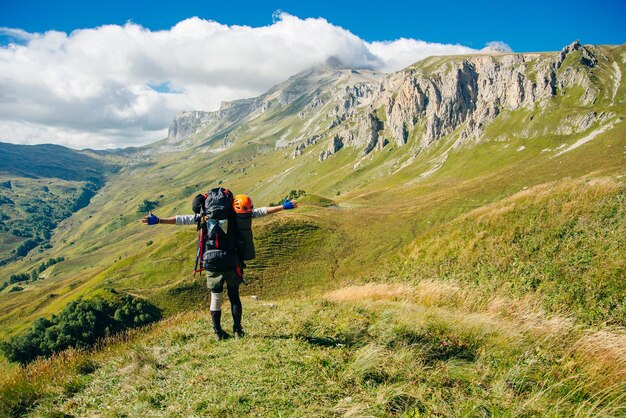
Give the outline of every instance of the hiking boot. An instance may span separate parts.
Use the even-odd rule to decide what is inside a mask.
[[[244,333],[243,329],[237,329],[233,331],[233,333],[235,338],[243,338],[245,335],[245,331]]]
[[[222,329],[220,329],[215,331],[215,338],[217,341],[229,339],[230,337],[230,335]]]

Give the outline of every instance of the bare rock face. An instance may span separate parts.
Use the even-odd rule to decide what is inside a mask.
[[[185,111],[177,114],[169,128],[168,133],[168,139],[172,142],[178,142],[196,133],[209,125],[224,122],[233,124],[241,120],[258,108],[262,107],[263,103],[256,99],[245,99],[231,102],[224,102],[218,111],[211,112],[195,111]]]
[[[429,75],[414,71],[409,71],[396,75],[396,79],[386,80],[389,84],[379,102],[386,105],[388,124],[393,138],[399,146],[407,142],[409,133],[413,130],[417,123],[422,123],[424,128],[419,140],[424,147],[453,131],[463,124],[467,123],[463,136],[480,135],[483,125],[494,118],[504,109],[513,110],[523,107],[532,107],[536,101],[552,96],[550,68],[543,68],[538,71],[539,84],[527,76],[524,71],[525,57],[512,55],[497,57],[482,55],[463,60],[451,68],[443,68]],[[394,85],[400,86],[394,98]]]
[[[331,140],[327,149],[323,151],[322,152],[319,157],[319,161],[323,161],[329,157],[333,155],[338,151],[344,146],[343,140],[342,138],[338,136],[334,136]]]
[[[563,49],[561,53],[546,57],[535,54],[522,55],[512,54],[498,56],[478,55],[466,59],[454,60],[430,73],[415,68],[391,75],[381,83],[380,92],[372,101],[373,108],[384,107],[387,119],[385,128],[398,145],[405,145],[417,125],[421,126],[417,139],[423,148],[461,127],[460,139],[479,138],[485,125],[495,118],[502,110],[531,109],[536,105],[543,107],[544,102],[557,95],[558,91],[570,88],[575,85],[583,86],[587,91],[581,99],[582,104],[591,104],[599,94],[591,83],[587,72],[579,66],[570,66],[559,73],[560,68],[570,52],[580,54],[580,63],[587,66],[597,65],[597,57],[592,49],[576,42]]]
[[[358,113],[358,108],[369,103],[374,96],[378,85],[370,82],[359,82],[354,84],[348,85],[341,91],[335,93],[332,97],[332,101],[337,103],[328,115],[332,119],[328,128],[330,129],[341,124],[347,119]]]
[[[332,96],[329,101],[336,104],[328,115],[331,121],[328,128],[335,134],[328,148],[319,156],[322,161],[337,152],[336,138],[340,138],[342,146],[361,148],[365,154],[384,147],[389,140],[401,146],[410,141],[416,141],[423,149],[439,139],[456,131],[460,141],[477,140],[481,137],[485,127],[503,111],[544,108],[551,99],[577,85],[586,89],[580,104],[588,105],[594,102],[599,92],[590,79],[587,69],[598,64],[597,50],[590,46],[582,46],[577,40],[558,53],[548,54],[521,54],[477,55],[467,58],[451,59],[432,70],[426,70],[419,65],[400,72],[391,74],[379,83],[367,83],[348,85],[340,92]],[[595,115],[568,121],[562,132],[580,131],[588,128],[595,120]]]
[[[560,52],[556,68],[560,68],[566,61],[567,57],[571,55],[573,59],[578,65],[569,66],[562,70],[557,83],[558,90],[565,94],[567,90],[578,85],[586,90],[581,98],[581,104],[586,105],[590,105],[595,102],[600,92],[593,84],[587,70],[595,67],[598,63],[598,57],[594,51],[594,47],[581,45],[578,40],[567,46]]]
[[[577,40],[565,47],[564,47],[560,54],[560,61],[559,65],[564,61],[569,53],[576,51],[580,51],[581,56],[578,63],[588,67],[593,67],[598,64],[598,60],[596,56],[589,47],[586,47],[580,44],[581,43]]]
[[[177,114],[171,124],[168,131],[168,138],[174,141],[178,141],[192,135],[200,129],[206,124],[214,122],[217,118],[214,112],[190,111],[184,111]]]
[[[303,142],[297,145],[294,150],[292,154],[292,158],[296,158],[301,155],[306,148],[310,146],[315,144],[323,138],[323,135],[319,134],[308,138]]]
[[[377,118],[374,113],[358,113],[353,119],[355,123],[349,127],[345,126],[340,128],[335,136],[341,139],[341,143],[344,145],[358,148],[362,148],[365,155],[371,151],[384,140],[381,137],[379,140],[379,130],[382,129],[382,124]]]
[[[583,115],[569,115],[563,118],[560,122],[558,128],[554,132],[555,134],[560,135],[570,135],[579,133],[584,131],[588,129],[591,125],[597,121],[597,117],[596,112],[592,111],[588,113]]]

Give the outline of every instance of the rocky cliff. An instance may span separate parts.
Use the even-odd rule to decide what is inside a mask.
[[[582,46],[577,40],[559,53],[547,54],[513,54],[481,55],[452,59],[439,66],[418,65],[390,75],[382,81],[368,104],[354,118],[354,124],[338,133],[342,144],[360,147],[366,154],[377,147],[383,147],[388,139],[401,146],[413,137],[423,148],[458,129],[459,140],[480,139],[484,128],[503,111],[514,111],[519,109],[540,110],[559,94],[564,95],[570,89],[577,87],[583,91],[578,100],[580,106],[589,106],[596,102],[602,87],[593,81],[593,70],[601,61],[608,66],[609,59],[594,46]],[[573,117],[581,123],[568,129],[570,133],[582,131],[597,119],[592,115]],[[442,59],[436,58],[430,61],[436,63]],[[572,65],[563,66],[570,59]]]

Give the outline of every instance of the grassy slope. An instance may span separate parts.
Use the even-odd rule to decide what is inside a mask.
[[[626,325],[626,287],[623,281],[626,270],[626,214],[625,209],[626,183],[609,178],[599,179],[592,178],[584,180],[567,180],[541,185],[518,193],[499,202],[479,208],[445,225],[438,225],[418,236],[403,269],[410,275],[419,278],[440,277],[479,287],[487,292],[499,292],[519,298],[529,294],[540,300],[546,309],[563,314],[572,314],[589,323],[605,322],[622,326]]]
[[[262,303],[245,301],[245,322],[252,338],[219,345],[211,341],[207,313],[203,311],[176,317],[141,336],[90,355],[78,354],[76,359],[42,363],[10,375],[16,391],[1,391],[6,406],[31,394],[41,402],[37,413],[91,414],[108,406],[111,414],[157,414],[177,411],[183,414],[292,414],[300,416],[356,413],[382,415],[415,410],[429,414],[461,414],[562,415],[583,414],[618,415],[624,412],[623,400],[626,358],[623,331],[600,326],[602,320],[619,317],[619,312],[577,310],[577,306],[603,306],[596,300],[581,300],[583,305],[552,303],[550,287],[564,281],[600,289],[594,281],[606,257],[617,251],[607,265],[615,272],[612,296],[622,294],[623,244],[623,181],[619,166],[603,171],[604,180],[563,180],[537,186],[457,217],[479,203],[456,207],[465,198],[490,199],[505,191],[491,189],[502,177],[487,175],[447,186],[421,184],[409,191],[419,198],[401,207],[400,217],[415,220],[410,228],[400,222],[392,235],[406,256],[386,261],[380,270],[372,269],[358,277],[359,265],[372,265],[386,250],[367,238],[375,229],[357,227],[396,213],[383,204],[380,194],[358,194],[351,199],[352,208],[308,208],[256,225],[259,258],[250,270],[251,286],[243,289],[262,296]],[[101,286],[112,280],[123,290],[140,290],[163,305],[179,299],[204,305],[207,296],[199,278],[195,281],[185,272],[189,259],[169,255],[171,251],[193,245],[193,231],[180,231],[141,249],[139,253],[116,262],[97,277]],[[568,318],[551,316],[555,312],[580,315],[582,319],[595,321],[598,332],[588,330]],[[385,281],[384,285],[355,286],[320,297],[329,289],[353,281]],[[591,246],[600,251],[583,264],[570,265],[570,259]],[[553,264],[566,269],[564,277],[544,275],[551,266],[538,261],[552,257]],[[293,244],[293,256],[287,251],[267,252],[278,239]],[[585,168],[583,155],[593,158],[592,146],[607,147],[600,142],[590,143],[576,160]],[[351,260],[342,260],[342,255],[354,255],[348,248],[359,243],[361,252]],[[520,170],[519,184],[532,184],[530,173]],[[523,277],[543,279],[533,290]],[[262,304],[267,297],[278,297],[275,308]],[[24,373],[36,373],[39,379],[26,384]],[[178,267],[181,281],[166,280]],[[517,244],[513,237],[521,232],[528,238]],[[500,269],[481,271],[495,260]],[[91,293],[96,278],[82,286]],[[216,372],[219,383],[206,378]],[[411,283],[393,286],[388,281]],[[219,388],[229,395],[216,395]]]
[[[388,416],[402,413],[451,416],[497,415],[514,416],[563,416],[582,415],[617,416],[625,412],[624,342],[606,333],[585,332],[558,318],[530,317],[528,307],[505,300],[492,300],[489,309],[477,309],[471,304],[482,299],[469,291],[435,282],[424,282],[416,287],[394,284],[355,286],[341,289],[321,297],[293,301],[247,301],[245,305],[249,335],[244,340],[213,341],[207,311],[192,311],[169,319],[145,331],[128,335],[92,354],[71,352],[54,361],[44,361],[10,372],[0,387],[4,410],[20,411],[19,401],[47,393],[33,412],[34,417],[56,415],[155,416],[167,415],[200,416],[286,415],[291,416]]]
[[[53,178],[38,179],[17,177],[4,174],[0,174],[0,182],[11,182],[12,188],[0,188],[0,197],[12,200],[0,205],[0,213],[4,214],[7,218],[3,223],[5,227],[0,230],[0,260],[9,258],[19,243],[26,239],[11,233],[14,228],[23,229],[21,224],[28,221],[32,216],[40,216],[30,213],[26,210],[28,205],[33,205],[50,208],[51,212],[56,209],[61,209],[57,212],[66,212],[68,207],[72,207],[85,186],[85,182],[79,181],[71,181]],[[0,277],[0,281],[7,279],[11,270],[7,270],[4,276]],[[58,214],[51,218],[56,221],[62,220],[62,216]]]
[[[31,146],[0,143],[0,151],[4,157],[0,165],[0,173],[9,174],[15,177],[32,178],[57,178],[70,181],[90,181],[98,183],[102,181],[104,174],[111,168],[95,154],[77,151],[61,146],[48,144]]]

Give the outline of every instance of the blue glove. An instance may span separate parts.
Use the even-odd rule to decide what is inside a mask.
[[[289,200],[285,200],[283,203],[283,209],[287,210],[294,209],[295,207],[293,203]]]
[[[150,215],[146,217],[148,226],[149,225],[154,225],[158,223],[159,223],[159,218],[155,215],[152,213],[150,213]]]

